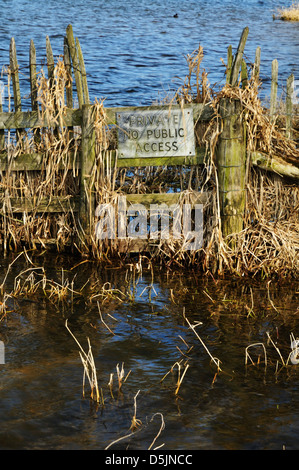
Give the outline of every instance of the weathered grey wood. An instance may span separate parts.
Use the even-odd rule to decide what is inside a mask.
[[[36,61],[36,49],[33,40],[31,40],[30,44],[29,61],[30,75],[30,79],[31,101],[32,111],[34,111],[38,110],[37,93],[37,82]]]
[[[82,107],[82,130],[81,153],[81,159],[80,164],[81,168],[80,191],[80,223],[87,237],[91,235],[91,229],[95,211],[94,177],[94,170],[96,161],[95,146],[95,132],[93,111],[94,109],[91,105],[85,104]]]
[[[66,36],[64,39],[64,62],[69,78],[69,79],[66,86],[66,99],[67,107],[69,108],[73,108],[73,95],[72,76],[71,61],[69,48]]]
[[[292,129],[293,109],[293,103],[292,101],[294,89],[294,75],[292,74],[288,77],[287,81],[286,94],[286,137],[290,139],[292,138]]]
[[[285,177],[293,178],[299,181],[299,168],[291,164],[284,161],[277,156],[271,156],[270,159],[268,155],[261,152],[251,152],[250,156],[252,164],[257,167],[267,171],[273,172],[282,176],[287,176]]]
[[[244,130],[244,125],[242,119],[242,103],[238,100],[231,100],[223,98],[220,102],[220,114],[222,121],[222,132],[219,136],[216,153],[216,162],[218,173],[219,194],[222,232],[224,237],[231,234],[239,232],[243,229],[243,220],[245,208],[245,188],[246,166],[246,148]]]
[[[182,110],[181,106],[172,104],[170,105],[166,105],[158,106],[160,105],[145,106],[119,107],[105,108],[107,119],[107,124],[116,124],[117,122],[116,117],[117,113],[126,112],[131,111],[132,113],[142,111],[160,111],[164,109],[167,110]],[[203,121],[209,121],[215,116],[215,112],[213,108],[208,104],[197,103],[185,105],[184,110],[191,106],[193,109],[193,114],[194,122]]]
[[[46,36],[46,52],[47,62],[48,74],[48,78],[50,82],[50,87],[51,89],[53,85],[54,73],[54,58],[52,50],[52,48],[49,36]]]
[[[260,69],[261,55],[261,48],[258,46],[256,50],[255,59],[253,70],[253,76],[256,78],[258,78],[260,73]]]
[[[18,70],[19,70],[16,51],[16,47],[14,37],[11,39],[10,48],[10,69],[12,76],[13,91],[14,97],[14,104],[15,112],[19,112],[22,110],[21,101],[20,87],[19,78],[19,74]]]
[[[57,196],[50,199],[46,197],[36,200],[33,198],[10,198],[11,209],[13,213],[32,212],[44,213],[45,212],[53,213],[60,212],[68,212],[72,210],[77,213],[79,209],[79,202],[80,202],[78,197],[65,197]],[[5,195],[0,193],[0,202],[4,200]]]
[[[234,87],[238,85],[239,75],[240,70],[242,62],[243,56],[244,51],[249,31],[249,27],[245,27],[243,31],[240,39],[236,55],[233,62],[231,75],[230,80],[230,84]]]
[[[233,45],[229,45],[228,49],[227,50],[227,62],[226,79],[226,83],[228,83],[229,84],[231,79],[232,65],[233,61],[232,46]]]
[[[30,89],[31,101],[32,111],[36,111],[40,108],[38,108],[38,103],[37,99],[38,95],[37,86],[37,82],[36,59],[36,49],[33,41],[32,39],[30,43],[29,58],[30,80]],[[40,141],[40,130],[36,128],[34,135],[34,140],[37,145]]]
[[[278,62],[275,58],[272,62],[271,84],[270,107],[270,117],[271,121],[273,121],[275,117],[276,110],[277,104],[277,99],[278,79]]]
[[[0,153],[0,171],[4,172],[7,171],[41,171],[44,167],[44,155],[41,153],[25,153],[18,156],[9,160],[8,159],[7,153]],[[77,154],[71,153],[68,156],[68,169],[80,169],[80,162]],[[67,167],[64,162],[60,162],[57,168],[63,170]]]
[[[242,88],[245,89],[248,84],[248,72],[246,63],[244,59],[242,59],[241,70],[241,78]]]
[[[15,113],[11,112],[6,112],[0,113],[0,129],[15,129],[28,128],[33,129],[39,127],[54,127],[58,125],[55,121],[47,120],[46,117],[43,118],[38,111],[26,111],[24,112]],[[80,126],[82,121],[82,110],[78,109],[70,109],[66,108],[63,117],[63,121],[66,126]]]
[[[81,73],[80,72],[80,66],[78,57],[78,53],[75,42],[72,25],[68,25],[66,32],[67,36],[67,41],[69,46],[70,54],[72,62],[76,85],[77,94],[79,106],[80,108],[83,106],[84,102],[83,90]]]
[[[78,38],[76,36],[76,45],[78,53],[78,57],[81,74],[82,82],[83,94],[84,100],[84,104],[90,104],[89,94],[88,87],[86,69],[82,51],[80,43]]]
[[[0,152],[4,150],[5,148],[5,130],[0,129]],[[0,113],[3,112],[3,105],[2,101],[3,97],[2,90],[0,90]]]
[[[125,195],[126,197],[127,204],[141,204],[148,208],[152,204],[161,204],[165,203],[169,206],[173,204],[177,204],[180,202],[182,195],[181,193],[154,193],[150,194],[129,194]],[[209,193],[207,192],[202,193],[194,191],[192,194],[192,205],[199,204],[204,204],[208,201]]]
[[[14,106],[15,112],[16,114],[22,111],[21,98],[19,78],[19,70],[16,51],[16,47],[14,37],[12,37],[10,45],[10,70],[12,78],[13,89],[14,101]],[[19,132],[17,129],[16,133],[18,141],[19,140],[21,136],[21,129]]]

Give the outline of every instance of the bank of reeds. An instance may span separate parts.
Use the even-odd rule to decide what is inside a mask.
[[[286,21],[299,21],[299,4],[298,2],[294,2],[290,7],[287,7],[278,9],[277,16],[274,15],[274,19],[278,18],[279,19]]]
[[[222,238],[215,153],[218,137],[221,131],[218,109],[220,98],[240,99],[243,103],[247,137],[247,153],[258,151],[298,166],[299,152],[295,141],[286,138],[276,121],[271,121],[259,98],[259,81],[254,73],[245,87],[232,87],[228,85],[218,92],[211,89],[206,72],[202,67],[203,51],[201,47],[187,57],[188,72],[174,99],[176,103],[210,103],[215,112],[215,117],[209,124],[197,123],[195,130],[196,137],[207,150],[204,165],[195,166],[130,168],[118,168],[111,158],[111,152],[116,148],[115,129],[108,125],[104,102],[96,100],[93,105],[94,111],[96,143],[96,164],[93,175],[96,205],[109,203],[116,206],[119,196],[128,194],[165,193],[171,191],[181,191],[181,204],[188,202],[194,191],[209,192],[210,196],[204,208],[204,231],[202,248],[196,251],[184,250],[185,239],[178,240],[170,237],[166,240],[161,240],[147,256],[150,262],[172,269],[189,266],[211,274],[261,275],[297,276],[299,271],[298,185],[277,175],[251,168],[249,158],[247,172],[247,205],[243,231],[232,235],[227,239]],[[74,249],[83,255],[106,263],[126,259],[129,253],[120,253],[118,239],[100,240],[95,236],[96,216],[90,236],[84,237],[79,219],[70,206],[55,213],[48,213],[46,205],[43,214],[37,211],[16,213],[11,211],[11,200],[20,196],[32,198],[36,203],[59,196],[65,201],[80,194],[80,177],[76,159],[80,149],[81,137],[80,129],[74,128],[70,129],[63,126],[63,118],[66,108],[65,90],[70,80],[67,70],[62,59],[58,59],[54,69],[54,80],[49,82],[41,69],[37,81],[37,97],[42,115],[56,120],[57,128],[40,128],[33,132],[22,132],[13,136],[8,132],[6,146],[9,161],[13,161],[21,153],[44,154],[42,171],[6,171],[1,174],[1,211],[0,236],[4,250],[19,249],[23,245],[45,247],[51,240],[58,250]]]

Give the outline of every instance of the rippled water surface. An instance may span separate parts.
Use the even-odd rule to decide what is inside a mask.
[[[6,1],[2,0],[0,35],[0,42],[2,62],[8,63],[9,43],[11,36],[15,37],[20,65],[24,66],[24,73],[28,73],[28,52],[30,39],[34,40],[37,50],[37,56],[40,63],[45,62],[45,36],[49,35],[55,56],[59,56],[63,50],[63,38],[67,25],[71,23],[82,47],[88,73],[91,98],[107,98],[106,105],[131,105],[148,104],[175,89],[181,84],[180,79],[184,78],[188,71],[186,65],[185,56],[197,49],[199,44],[203,46],[205,54],[203,66],[208,72],[211,84],[223,82],[225,69],[220,58],[226,59],[227,48],[230,43],[235,50],[244,27],[248,26],[250,30],[245,52],[248,63],[254,61],[256,47],[261,46],[261,75],[266,88],[271,74],[271,61],[276,58],[279,62],[280,90],[282,94],[286,78],[292,73],[299,77],[298,53],[299,45],[299,24],[272,20],[272,16],[284,2],[271,0],[217,0],[212,2],[205,0],[171,0],[166,3],[155,0],[124,1],[112,0],[63,1],[51,0],[41,6],[39,1],[18,0]]]
[[[146,262],[139,271],[130,261],[121,269],[111,266],[102,270],[87,262],[75,267],[82,260],[52,255],[34,258],[34,267],[22,258],[12,266],[4,286],[6,294],[15,293],[15,280],[22,271],[21,286],[31,287],[41,279],[41,266],[45,269],[47,283],[39,285],[34,295],[21,292],[8,298],[9,308],[0,323],[0,339],[5,343],[5,364],[0,366],[0,449],[104,449],[116,440],[129,434],[136,400],[137,429],[133,435],[112,445],[110,449],[148,449],[157,435],[163,419],[165,427],[152,447],[164,445],[164,449],[297,449],[299,425],[298,366],[282,367],[290,352],[290,334],[298,335],[298,283],[215,281],[187,271],[176,274],[147,269]],[[250,30],[245,52],[248,62],[253,61],[257,45],[262,49],[261,73],[266,94],[273,58],[279,60],[280,90],[282,94],[285,79],[292,73],[298,78],[299,25],[272,20],[272,15],[283,2],[262,0],[230,1],[130,1],[49,1],[44,4],[36,1],[1,0],[0,44],[2,65],[8,63],[10,37],[15,37],[19,62],[22,70],[21,93],[26,96],[29,45],[31,37],[35,41],[39,64],[45,63],[45,36],[49,35],[55,55],[61,54],[65,29],[70,22],[82,46],[88,75],[91,98],[106,98],[107,106],[148,104],[177,88],[187,72],[185,57],[201,44],[205,50],[204,64],[212,84],[223,82],[226,51],[229,44],[236,48],[243,28],[248,25]],[[79,354],[79,346],[65,327],[66,318],[69,327],[86,352],[90,340],[104,405],[95,405],[89,398],[89,384],[85,384],[86,397],[82,397],[83,366]],[[249,350],[256,365],[245,364],[246,347],[262,342],[267,352],[267,368],[261,344]],[[122,368],[130,375],[118,391],[117,367]],[[0,261],[2,283],[12,258]],[[220,372],[211,361],[211,356],[220,359]],[[58,301],[57,295],[62,293],[62,286],[67,286],[63,300]],[[187,325],[197,323],[196,334]],[[26,282],[29,272],[34,272],[34,278]],[[107,386],[112,374],[113,390]],[[176,395],[178,378],[183,380]]]

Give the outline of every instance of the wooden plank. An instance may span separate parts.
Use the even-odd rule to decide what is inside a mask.
[[[80,67],[82,82],[83,94],[84,100],[84,104],[90,104],[89,94],[88,87],[86,70],[82,51],[79,40],[76,36],[76,45],[78,53],[78,58]]]
[[[32,111],[38,111],[38,103],[37,98],[38,94],[37,87],[37,83],[36,60],[36,51],[35,46],[33,40],[31,40],[30,45],[29,58],[30,80],[30,87],[31,103]],[[40,141],[40,133],[39,129],[36,129],[34,135],[34,140],[37,145]]]
[[[37,94],[37,82],[36,61],[36,51],[35,46],[33,40],[31,40],[30,45],[29,59],[30,77],[30,86],[31,94],[30,92],[32,110],[37,111],[38,109]]]
[[[17,59],[16,48],[14,37],[12,37],[10,45],[10,69],[12,76],[13,91],[14,97],[14,104],[15,112],[19,112],[22,110],[21,101],[20,87],[19,80],[19,71],[18,73],[19,68]]]
[[[6,152],[5,153],[0,154],[0,171],[4,172],[7,171],[41,171],[44,167],[44,155],[40,153],[30,153],[22,154],[15,158],[11,158],[9,162]],[[76,169],[80,169],[80,164],[78,154],[70,153],[68,156],[68,170]],[[65,162],[60,162],[58,169],[65,170]]]
[[[13,89],[14,101],[14,108],[16,115],[22,111],[21,98],[20,90],[19,75],[19,71],[18,73],[19,68],[17,58],[15,40],[13,36],[10,44],[10,70],[12,78]],[[16,131],[17,139],[18,141],[21,136],[21,129]]]
[[[5,131],[1,129],[0,132],[0,152],[4,150],[5,148]],[[0,113],[3,112],[3,105],[4,91],[0,86]]]
[[[253,165],[264,170],[273,172],[281,176],[285,176],[291,178],[293,178],[299,181],[299,168],[291,164],[284,161],[277,156],[271,156],[270,159],[268,155],[261,152],[251,152],[250,155],[251,161]]]
[[[29,212],[42,213],[46,212],[49,213],[55,213],[68,212],[72,209],[74,212],[78,212],[79,208],[80,198],[78,197],[70,197],[72,196],[63,197],[55,197],[49,198],[45,197],[40,199],[37,199],[33,197],[27,198],[19,198],[15,197],[9,198],[9,202],[12,212],[15,213]],[[1,208],[6,196],[0,193]]]
[[[182,200],[183,194],[181,193],[153,193],[149,194],[128,194],[124,195],[128,204],[141,204],[148,208],[152,204],[166,204],[169,206],[173,204],[178,204]],[[190,196],[191,205],[200,204],[204,204],[208,201],[209,195],[207,191],[202,193],[194,191]]]
[[[50,84],[50,89],[51,89],[53,85],[54,75],[54,58],[52,50],[52,48],[49,36],[46,36],[46,51],[47,63],[48,73],[48,77]]]
[[[247,65],[244,59],[242,59],[241,70],[241,79],[242,89],[245,89],[248,84],[248,74]]]
[[[239,74],[242,62],[243,56],[244,51],[249,31],[249,27],[245,27],[243,31],[240,39],[236,55],[233,62],[231,75],[230,80],[230,84],[234,87],[238,85]]]
[[[293,109],[293,103],[292,101],[294,89],[294,75],[292,74],[288,77],[287,81],[286,94],[286,137],[289,139],[293,138],[292,137],[292,129]]]
[[[275,58],[272,62],[271,84],[270,107],[270,119],[272,123],[275,118],[275,114],[277,105],[277,99],[278,79],[278,62]]]
[[[159,106],[160,105],[144,106],[120,107],[104,108],[107,116],[107,125],[116,124],[116,114],[118,113],[132,111],[132,113],[140,111],[155,111],[172,109],[175,110],[180,110],[182,109],[180,105],[173,104],[169,105],[165,105]],[[191,107],[193,108],[193,112],[194,122],[203,121],[209,121],[216,115],[213,109],[210,105],[199,103],[193,103],[195,104],[185,105],[184,109]]]
[[[257,78],[259,77],[260,71],[261,53],[261,48],[258,46],[256,50],[255,59],[253,70],[253,76]]]
[[[238,100],[231,100],[223,98],[220,102],[220,115],[222,119],[222,132],[219,136],[216,155],[216,163],[218,172],[219,192],[219,196],[221,216],[221,223],[222,233],[224,237],[231,234],[240,232],[243,228],[243,219],[245,207],[245,187],[246,165],[246,148],[243,123],[242,118],[242,103]]]
[[[15,113],[11,112],[6,112],[0,113],[0,129],[19,129],[24,128],[33,129],[39,127],[54,127],[58,124],[51,120],[47,120],[46,118],[41,116],[38,111],[26,111],[24,112]],[[72,109],[66,108],[64,113],[63,120],[65,126],[81,126],[82,118],[82,110],[78,109]]]
[[[80,162],[81,168],[80,193],[80,223],[85,233],[85,237],[91,235],[92,220],[94,216],[95,208],[94,179],[94,167],[96,162],[95,147],[95,134],[93,110],[94,109],[91,105],[85,104],[82,107],[82,131],[81,154],[81,158]]]
[[[66,69],[67,72],[69,76],[69,79],[66,86],[66,99],[67,107],[71,109],[73,108],[73,93],[72,78],[71,61],[69,48],[66,36],[64,39],[64,62]]]
[[[227,62],[226,79],[226,83],[228,83],[229,84],[231,79],[232,65],[233,61],[232,46],[233,45],[229,45],[228,49],[227,50]]]
[[[185,166],[194,165],[199,165],[203,164],[206,154],[206,150],[197,147],[195,156],[186,156],[164,157],[140,158],[126,158],[118,158],[116,164],[118,168],[142,167],[155,166],[168,166],[187,165]],[[112,152],[111,165],[114,166],[116,156],[116,152]]]
[[[199,165],[203,164],[205,157],[205,150],[196,149],[197,151],[196,155],[191,157],[152,158],[130,159],[123,159],[117,160],[117,168],[124,168],[141,167],[152,166],[176,166],[183,165],[181,166]],[[22,154],[8,162],[7,155],[6,153],[0,153],[0,171],[40,171],[43,167],[43,154],[39,153],[26,153]],[[74,154],[70,154],[69,159],[69,169],[80,169],[81,165],[79,160],[78,153],[76,156],[76,161],[74,161]],[[109,160],[112,167],[115,165],[116,151],[111,151],[111,155],[109,156]],[[61,169],[65,168],[64,163],[61,163]]]
[[[72,62],[75,79],[76,85],[77,94],[79,106],[80,108],[83,106],[84,102],[83,90],[81,73],[80,72],[80,66],[78,57],[78,53],[75,42],[74,38],[72,25],[70,24],[67,28],[66,33]]]
[[[55,122],[44,119],[39,115],[37,111],[26,111],[18,113],[8,112],[0,112],[0,129],[18,129],[23,128],[50,127],[55,127]],[[116,124],[116,115],[118,112],[129,111],[135,112],[141,110],[169,109],[168,106],[153,106],[149,107],[122,107],[104,108],[107,115],[107,124],[111,125]],[[193,109],[194,121],[208,121],[214,117],[214,109],[209,105],[195,104],[192,105]],[[82,119],[82,110],[66,108],[64,115],[64,124],[67,126],[80,126]],[[181,109],[180,105],[173,105],[171,109]]]

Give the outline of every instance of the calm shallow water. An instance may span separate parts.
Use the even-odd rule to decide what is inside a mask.
[[[79,260],[65,257],[34,258],[35,266],[44,266],[47,279],[70,285],[77,294],[68,294],[63,303],[50,299],[40,290],[33,296],[18,296],[10,301],[11,312],[1,321],[1,337],[5,343],[6,364],[1,366],[0,391],[0,449],[103,449],[117,439],[128,434],[134,412],[134,398],[137,394],[137,417],[143,424],[132,437],[112,446],[110,450],[125,449],[148,449],[159,430],[162,416],[166,426],[156,443],[166,449],[185,450],[208,449],[296,449],[298,445],[298,366],[276,367],[280,358],[273,345],[267,343],[267,331],[286,362],[290,349],[290,334],[298,332],[298,283],[284,286],[274,282],[268,290],[267,283],[205,280],[193,273],[150,272],[144,263],[142,273],[129,265],[121,269],[100,269],[89,263],[74,267]],[[85,384],[86,398],[82,397],[83,368],[79,354],[79,347],[65,327],[66,318],[70,329],[86,351],[89,337],[105,404],[97,406],[89,398],[89,385]],[[262,356],[260,366],[245,365],[245,347],[261,341],[266,345],[268,364],[265,369]],[[7,292],[11,292],[15,277],[29,266],[21,263],[13,266],[7,281]],[[125,374],[131,371],[120,392],[118,390],[116,368],[123,363]],[[181,372],[189,365],[177,395],[175,395],[178,369],[174,364],[181,361]],[[217,374],[208,353],[220,359],[222,372]],[[191,323],[202,322],[196,330],[204,345],[188,327],[186,317]],[[113,397],[108,385],[110,373],[114,374]],[[98,300],[105,325],[100,318],[97,301]],[[173,371],[161,381],[174,365]],[[40,278],[36,270],[35,282]],[[256,355],[252,349],[252,358],[256,360]],[[111,297],[111,288],[117,289]],[[45,291],[49,294],[49,282]]]
[[[116,439],[129,433],[137,391],[137,416],[142,422],[141,431],[111,448],[147,449],[160,429],[162,413],[166,426],[155,445],[165,444],[164,449],[298,449],[298,367],[291,366],[276,373],[276,362],[279,358],[273,346],[268,345],[269,365],[245,368],[245,348],[251,344],[266,341],[268,331],[286,360],[290,350],[290,333],[298,334],[298,284],[281,285],[271,282],[271,305],[266,284],[205,281],[187,272],[176,275],[158,272],[153,278],[145,268],[141,274],[128,267],[103,271],[86,264],[70,270],[79,260],[49,256],[35,259],[36,265],[45,265],[48,278],[61,280],[61,269],[80,294],[64,303],[50,302],[40,290],[34,297],[10,299],[11,311],[0,324],[0,339],[5,342],[6,364],[0,366],[0,449],[103,449]],[[2,0],[0,35],[1,61],[7,65],[11,35],[15,37],[19,62],[22,70],[21,89],[25,105],[28,83],[28,54],[30,39],[35,41],[39,63],[45,64],[45,36],[49,34],[55,56],[61,55],[65,29],[71,22],[82,47],[88,74],[91,99],[106,98],[106,106],[149,104],[176,89],[187,72],[185,56],[195,50],[199,43],[205,48],[204,66],[208,71],[211,84],[224,82],[224,70],[220,58],[226,59],[227,46],[231,43],[236,50],[243,27],[249,26],[250,32],[245,52],[248,62],[253,61],[257,45],[262,49],[261,75],[264,81],[264,94],[268,93],[272,59],[279,59],[280,93],[290,72],[298,77],[299,25],[272,20],[272,15],[282,1],[168,1],[167,6],[157,1],[100,1],[48,1],[41,9],[38,1]],[[85,349],[89,336],[106,405],[97,407],[87,398],[82,400],[82,367],[77,345],[65,328],[66,317],[72,330]],[[123,291],[122,300],[99,297],[103,318],[114,334],[101,322],[96,301],[89,298],[96,292],[100,293],[104,282]],[[196,330],[212,354],[221,360],[222,373],[216,376],[207,351],[186,324],[184,313],[191,322],[203,322]],[[180,360],[188,360],[189,366],[177,397],[174,393],[178,368],[161,383],[161,378]],[[131,372],[119,395],[116,384],[116,366],[123,364],[126,372]],[[15,264],[5,286],[6,292],[11,292],[15,276],[27,266],[20,262]],[[111,372],[115,374],[113,398],[107,386]],[[2,281],[10,260],[1,260]],[[97,290],[85,288],[79,291],[89,278]],[[185,342],[192,348],[188,354]]]

